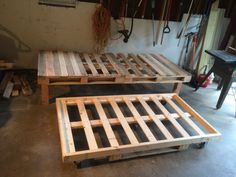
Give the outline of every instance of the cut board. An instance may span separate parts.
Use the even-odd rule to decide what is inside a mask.
[[[186,146],[191,144],[207,142],[213,138],[219,137],[221,134],[176,94],[145,94],[143,95],[127,95],[105,96],[57,98],[56,103],[58,120],[62,154],[63,161],[80,161],[88,159],[108,157],[112,159],[129,154],[146,154],[142,152],[152,153],[153,150],[161,150],[165,148],[173,148]]]

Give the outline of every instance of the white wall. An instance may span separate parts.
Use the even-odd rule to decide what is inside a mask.
[[[31,48],[31,52],[21,52],[13,47],[10,51],[6,49],[5,40],[0,41],[0,56],[6,58],[15,52],[17,54],[13,58],[19,67],[32,68],[37,68],[37,54],[39,50],[46,49],[75,50],[83,52],[93,52],[94,41],[93,41],[91,17],[95,9],[96,4],[90,3],[79,3],[76,9],[70,8],[48,7],[49,6],[38,5],[37,0],[0,0],[0,24],[13,33]],[[163,54],[177,64],[181,53],[182,45],[177,47],[178,40],[176,38],[177,30],[180,23],[170,22],[171,33],[164,36],[164,42],[162,46],[159,45],[155,47],[152,46],[152,25],[151,20],[135,20],[134,22],[134,30],[128,44],[123,43],[123,39],[116,41],[111,41],[105,51],[114,52],[122,52],[126,53],[131,52],[135,53],[146,52],[158,52]],[[13,38],[3,31],[0,29],[0,35],[7,36],[11,39]],[[130,21],[126,19],[128,29]],[[112,31],[114,32],[115,27],[113,22]],[[18,42],[14,39],[15,46]]]

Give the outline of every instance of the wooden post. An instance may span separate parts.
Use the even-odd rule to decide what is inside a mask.
[[[41,92],[42,100],[42,104],[47,105],[49,104],[49,88],[48,84],[41,84]]]
[[[182,86],[182,83],[174,83],[174,86],[172,92],[179,94]]]

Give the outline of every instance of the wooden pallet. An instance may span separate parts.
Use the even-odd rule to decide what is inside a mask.
[[[48,104],[48,85],[67,85],[90,84],[108,84],[141,83],[176,83],[174,90],[177,93],[180,89],[183,82],[189,82],[191,78],[190,74],[181,69],[177,66],[161,55],[157,54],[142,54],[138,55],[130,54],[127,56],[121,53],[116,56],[110,53],[106,54],[90,54],[74,52],[50,51],[43,51],[39,53],[38,64],[38,83],[41,84],[42,90],[42,102]]]
[[[206,142],[213,138],[220,136],[220,133],[214,128],[196,112],[176,94],[148,94],[146,95],[132,95],[87,97],[59,98],[56,101],[60,136],[63,161],[81,161],[87,159],[99,158],[104,157],[108,157],[112,160],[156,153],[161,151],[166,152],[166,149],[175,150],[179,150],[184,147],[187,148],[189,144]],[[167,103],[162,105],[163,100]]]
[[[44,51],[39,53],[38,66],[38,71],[39,81],[44,78],[50,79],[50,84],[56,85],[60,85],[64,83],[59,82],[66,78],[69,82],[77,84],[87,84],[92,83],[92,84],[104,82],[116,83],[131,82],[173,82],[177,81],[182,82],[188,82],[191,77],[188,73],[179,68],[175,65],[162,56],[158,54],[157,55],[151,54],[142,54],[138,55],[130,54],[127,57],[123,54],[119,54],[116,56],[110,53],[101,55],[95,54],[91,54],[72,52],[50,51]]]

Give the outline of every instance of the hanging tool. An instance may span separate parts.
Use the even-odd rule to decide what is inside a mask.
[[[192,43],[192,52],[190,61],[189,65],[189,69],[193,71],[194,67],[194,61],[196,52],[197,40],[197,34],[196,32],[193,36]]]
[[[198,36],[198,40],[201,41],[204,41],[206,36],[207,24],[208,24],[211,8],[212,2],[213,1],[209,0],[207,2],[206,0],[206,5],[204,9],[204,15],[202,17],[199,29]],[[199,71],[201,59],[201,57],[203,49],[203,42],[202,43],[199,42],[199,44],[201,44],[200,48],[200,53],[199,51],[200,55],[196,58],[198,59],[197,61],[197,65],[195,71],[195,75],[198,76],[200,71]]]
[[[158,42],[159,36],[161,32],[161,28],[164,20],[164,17],[167,6],[167,0],[164,0],[162,7],[161,16],[160,20],[158,22],[156,36],[156,45]]]
[[[135,17],[137,13],[139,8],[140,8],[141,5],[143,0],[140,0],[138,4],[138,6],[135,11],[133,17]]]
[[[184,61],[183,66],[185,69],[188,69],[187,64],[188,66],[187,62],[188,64],[187,57],[188,51],[190,42],[192,37],[194,34],[195,33],[191,32],[185,35],[185,36],[187,39],[187,43],[185,49],[185,57]]]
[[[153,46],[154,48],[156,44],[155,39],[155,32],[154,31],[155,27],[154,23],[155,17],[155,0],[152,0],[152,5],[151,3],[152,11],[152,23],[153,37]]]
[[[119,17],[118,18],[120,19],[124,17],[126,13],[127,8],[126,10],[126,8],[127,0],[121,0],[120,9],[119,13]]]
[[[141,16],[142,20],[144,18],[146,9],[147,3],[148,0],[143,0],[143,3]]]
[[[179,37],[178,46],[179,46],[181,39],[183,36],[188,25],[191,15],[191,12],[190,14],[194,0],[191,0],[191,2],[188,10],[187,17],[187,19],[186,17],[184,23],[183,21],[184,26],[182,26],[181,30],[178,32],[177,37],[178,39]]]
[[[171,31],[169,26],[169,22],[171,10],[172,0],[168,0],[168,4],[166,16],[163,28],[161,40],[161,45],[163,43],[164,35],[165,34],[172,32]]]
[[[182,12],[183,8],[183,2],[182,0],[179,4],[177,17],[176,20],[179,21],[180,21],[182,13],[184,12]]]
[[[135,4],[135,0],[133,0],[133,13],[131,20],[131,23],[130,30],[125,29],[117,31],[120,33],[124,36],[123,42],[127,43],[129,39],[130,35],[131,36],[133,29],[133,24],[134,18],[137,13],[140,6],[142,2],[142,0],[139,1],[138,6],[136,9],[137,10],[134,10],[135,8],[134,9]]]

